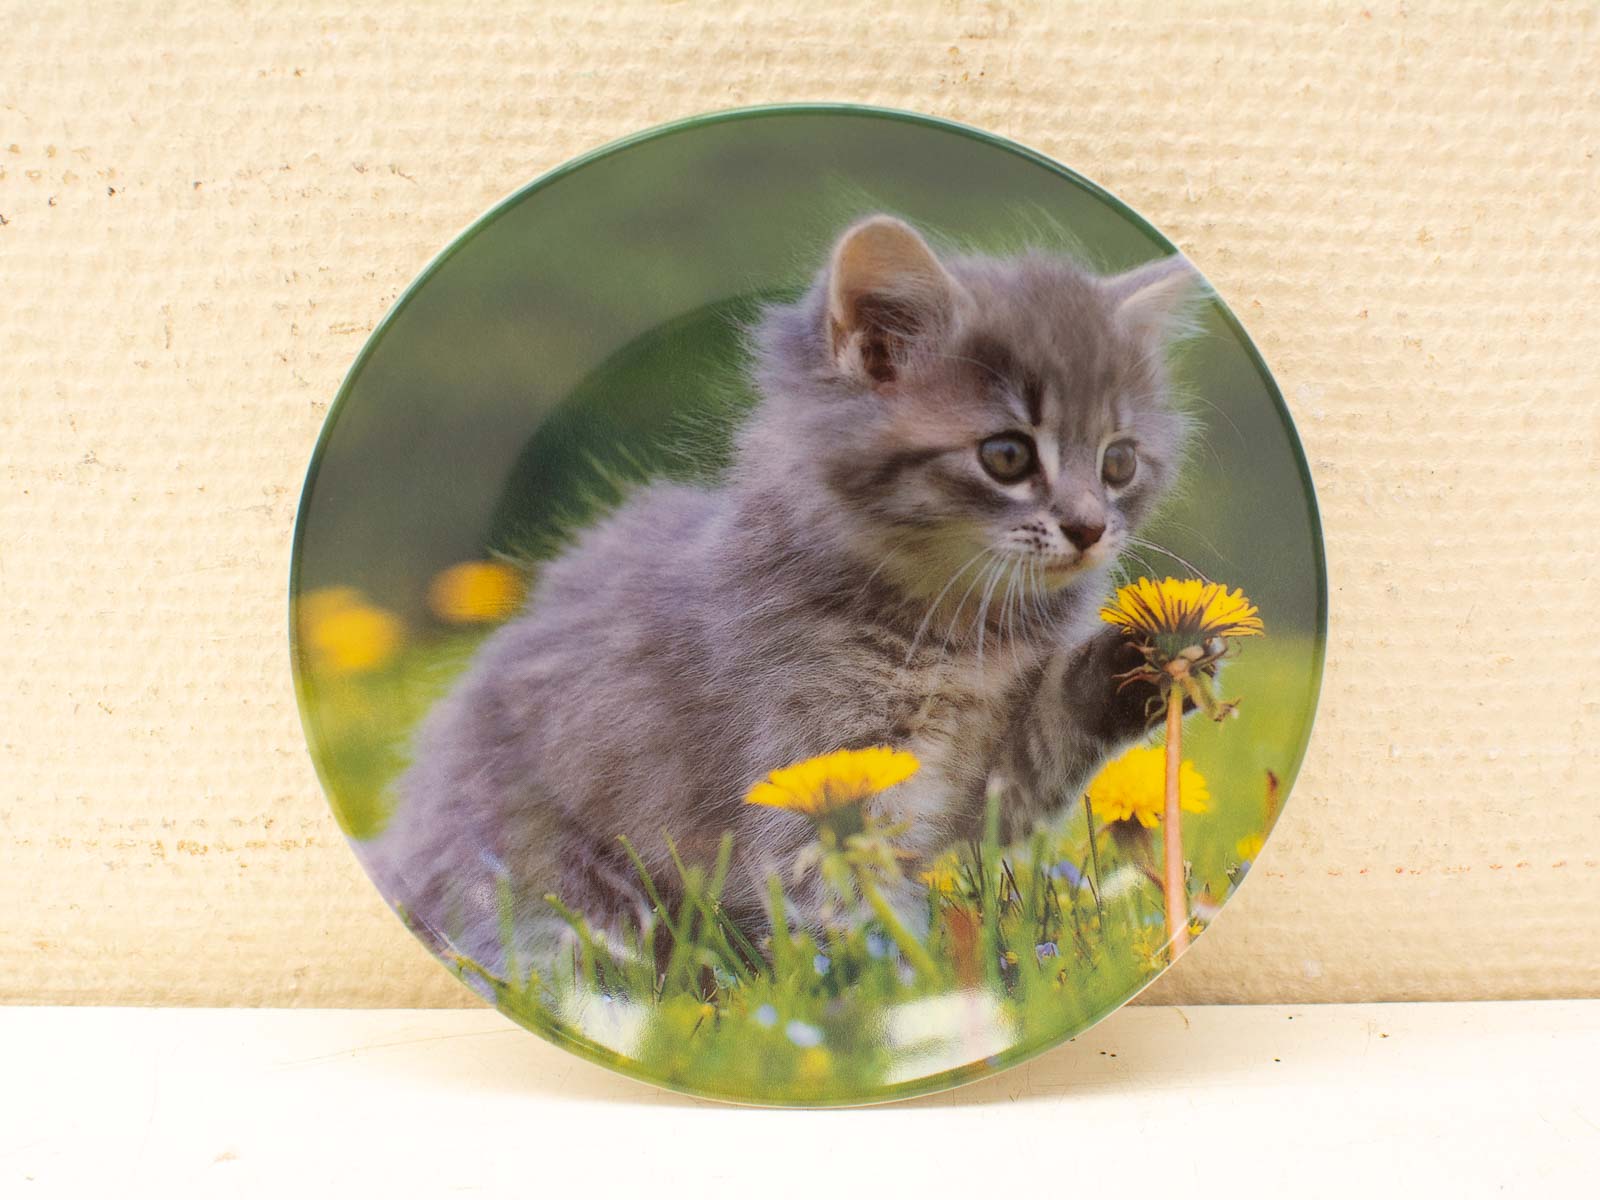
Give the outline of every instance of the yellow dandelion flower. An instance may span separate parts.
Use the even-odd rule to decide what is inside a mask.
[[[1237,589],[1229,590],[1226,584],[1171,578],[1158,582],[1142,577],[1137,582],[1119,588],[1114,602],[1100,609],[1100,618],[1133,636],[1181,638],[1185,644],[1195,644],[1212,637],[1238,637],[1264,634],[1264,626],[1256,607]]]
[[[471,561],[456,564],[438,573],[431,582],[427,594],[428,608],[442,621],[454,624],[468,624],[498,621],[510,616],[521,605],[525,590],[524,578],[513,568],[498,562]]]
[[[365,602],[354,589],[334,588],[310,594],[299,603],[299,615],[302,639],[316,669],[335,675],[359,674],[381,667],[393,657],[403,639],[404,629],[402,622],[395,614]]]
[[[1252,861],[1258,856],[1264,845],[1264,837],[1260,834],[1254,834],[1241,838],[1237,843],[1235,849],[1237,854],[1241,860]]]
[[[913,776],[921,766],[914,754],[881,745],[858,750],[840,750],[777,769],[749,788],[745,803],[792,810],[819,819],[841,808],[851,807]]]
[[[1159,825],[1164,809],[1165,749],[1157,746],[1136,746],[1104,766],[1087,787],[1096,822],[1136,821],[1147,829]],[[1179,805],[1183,811],[1201,813],[1209,811],[1211,799],[1206,781],[1190,760],[1184,759],[1179,768]]]

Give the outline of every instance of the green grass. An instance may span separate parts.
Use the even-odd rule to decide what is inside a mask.
[[[1026,1057],[1084,1029],[1138,991],[1165,966],[1163,908],[1159,884],[1159,841],[1118,826],[1090,840],[1091,813],[1080,803],[1026,844],[1002,846],[994,836],[955,852],[958,885],[948,894],[929,892],[925,920],[908,948],[860,898],[842,894],[824,933],[796,932],[779,918],[755,945],[720,917],[721,864],[680,864],[681,908],[661,913],[674,949],[661,971],[649,941],[612,954],[591,938],[581,913],[568,913],[582,947],[569,963],[518,965],[513,978],[493,981],[496,1001],[512,1017],[591,1059],[684,1091],[752,1102],[835,1103],[928,1091]],[[1192,904],[1204,922],[1247,871],[1238,844],[1269,829],[1268,772],[1287,789],[1308,726],[1317,660],[1309,640],[1270,638],[1243,643],[1223,671],[1221,693],[1244,698],[1240,718],[1217,725],[1193,715],[1185,722],[1185,751],[1210,784],[1211,809],[1183,819]],[[305,681],[304,698],[326,782],[345,831],[360,839],[381,830],[407,733],[470,657],[478,638],[460,634],[410,646],[381,671],[353,678]],[[451,968],[482,987],[482,972],[459,960]]]

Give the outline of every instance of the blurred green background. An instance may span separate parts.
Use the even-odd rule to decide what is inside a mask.
[[[843,224],[871,210],[897,212],[949,245],[1002,251],[1030,241],[1064,246],[1104,270],[1122,269],[1172,250],[1164,239],[1097,189],[1012,147],[946,126],[867,112],[775,111],[681,126],[532,185],[479,223],[407,295],[368,346],[332,412],[306,487],[296,542],[296,587],[353,584],[409,619],[421,618],[422,582],[451,562],[541,542],[556,520],[581,518],[589,496],[609,494],[607,479],[667,468],[679,473],[713,471],[726,447],[729,421],[747,401],[737,331],[762,299],[803,288]],[[1199,398],[1204,433],[1187,477],[1187,496],[1156,535],[1215,576],[1245,587],[1277,631],[1313,632],[1321,617],[1321,580],[1316,524],[1297,449],[1270,379],[1218,304],[1208,314],[1203,336],[1179,354],[1180,381]]]

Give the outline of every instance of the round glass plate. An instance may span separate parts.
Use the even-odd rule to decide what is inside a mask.
[[[309,467],[294,538],[291,650],[305,730],[336,815],[385,899],[463,984],[560,1046],[649,1082],[701,1096],[770,1104],[855,1104],[930,1092],[1015,1063],[1080,1032],[1136,994],[1202,934],[1259,855],[1302,758],[1320,684],[1325,622],[1324,560],[1308,469],[1276,385],[1237,320],[1165,238],[1106,191],[1019,145],[933,118],[852,107],[804,106],[721,113],[649,131],[552,171],[492,209],[426,268],[367,342],[337,397]]]

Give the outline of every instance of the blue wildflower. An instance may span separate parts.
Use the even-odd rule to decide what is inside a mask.
[[[762,1004],[755,1011],[753,1015],[756,1022],[764,1028],[772,1028],[778,1020],[776,1010],[772,1004]]]
[[[785,1031],[790,1041],[799,1048],[810,1048],[819,1045],[823,1039],[823,1034],[821,1030],[814,1026],[798,1020],[791,1020],[787,1025]]]
[[[831,967],[831,960],[827,955],[819,953],[813,958],[813,965],[815,972],[819,975],[826,975]]]
[[[870,957],[877,959],[885,958],[889,952],[890,946],[889,940],[880,933],[873,931],[867,934],[865,939],[867,951]]]
[[[1045,941],[1036,945],[1035,950],[1037,960],[1041,962],[1048,958],[1055,958],[1058,954],[1058,945],[1052,941]]]
[[[1062,859],[1051,867],[1049,873],[1053,878],[1065,880],[1071,887],[1078,888],[1083,884],[1085,877],[1077,865],[1067,859]]]

